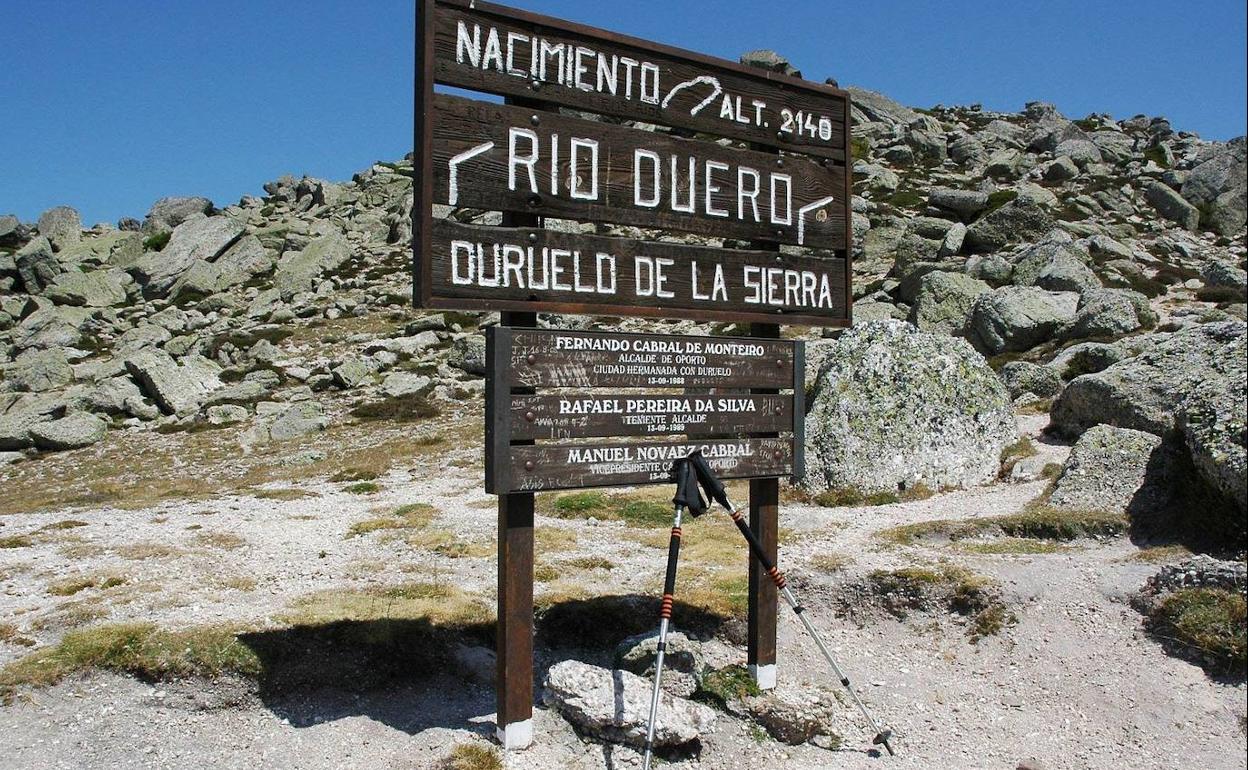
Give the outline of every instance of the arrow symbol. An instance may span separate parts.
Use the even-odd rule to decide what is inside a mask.
[[[814,210],[819,209],[835,201],[834,196],[829,196],[799,209],[798,216],[798,241],[799,245],[804,245],[804,232],[805,218],[808,213]]]
[[[449,171],[449,182],[448,205],[456,206],[458,198],[458,190],[457,169],[458,165],[477,156],[493,149],[495,145],[493,141],[484,143],[454,156],[448,161]]]

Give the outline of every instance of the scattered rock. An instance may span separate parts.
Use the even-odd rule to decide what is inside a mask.
[[[160,251],[146,253],[131,270],[145,286],[145,291],[152,296],[165,296],[182,275],[199,260],[212,261],[233,244],[243,233],[243,226],[227,216],[195,216],[188,219],[174,229],[166,246]]]
[[[34,392],[48,392],[65,386],[74,380],[73,371],[61,348],[39,351],[34,351],[20,357],[4,370],[4,379],[14,390]]]
[[[1201,382],[1224,382],[1227,389],[1241,394],[1245,392],[1248,327],[1242,321],[1225,321],[1191,327],[1161,338],[1138,355],[1123,360],[1095,373],[1080,376],[1071,381],[1055,403],[1051,414],[1054,428],[1068,436],[1077,436],[1099,423],[1145,431],[1161,437],[1176,429],[1176,416],[1183,401]]]
[[[1070,324],[1062,330],[1062,337],[1069,339],[1079,339],[1093,337],[1118,337],[1143,328],[1152,328],[1157,324],[1158,316],[1152,309],[1147,298],[1135,291],[1124,289],[1095,288],[1086,291],[1080,296],[1076,316]]]
[[[1198,209],[1189,203],[1177,192],[1161,182],[1152,182],[1145,190],[1145,199],[1163,216],[1188,230],[1193,231],[1198,230],[1200,219],[1200,213]]]
[[[543,702],[548,706],[555,708],[580,729],[602,739],[643,747],[646,735],[652,684],[631,672],[620,670],[612,671],[571,660],[558,663],[549,669],[543,690]],[[709,707],[661,692],[654,744],[658,747],[673,747],[689,744],[714,728],[717,714]]]
[[[139,384],[145,394],[149,397],[167,414],[187,415],[198,411],[210,393],[224,385],[219,379],[220,367],[210,360],[194,355],[185,357],[180,363],[162,351],[144,350],[126,359],[125,364],[127,369]]]
[[[1133,507],[1139,507],[1144,501],[1135,499],[1144,488],[1150,465],[1162,442],[1159,437],[1145,432],[1103,425],[1099,425],[1085,432],[1073,448],[1050,497],[1050,504],[1058,508],[1125,513]],[[1149,499],[1149,508],[1156,502]]]
[[[59,419],[34,425],[30,430],[31,439],[37,448],[50,451],[60,451],[80,448],[89,446],[102,440],[107,430],[107,423],[97,416],[84,412],[76,412]]]
[[[960,336],[964,334],[971,311],[977,297],[992,290],[988,284],[964,274],[939,271],[923,274],[909,314],[909,321],[922,331]]]
[[[1068,292],[1049,292],[1036,287],[1022,286],[1005,286],[979,296],[972,307],[969,338],[976,347],[987,355],[995,355],[1009,351],[1025,351],[1055,337],[1058,331],[1074,320],[1079,300],[1079,294]]]
[[[320,404],[313,402],[304,402],[292,405],[282,412],[269,427],[268,432],[270,438],[276,441],[284,441],[324,430],[328,425],[328,418],[325,414]]]
[[[37,226],[40,236],[47,239],[56,251],[61,251],[79,242],[82,236],[82,225],[79,213],[73,208],[66,206],[58,206],[44,212],[38,219]]]
[[[1031,241],[1053,229],[1056,223],[1046,208],[1031,198],[1022,196],[985,215],[971,225],[966,235],[965,245],[973,251],[984,252],[997,251],[1012,243]]]
[[[1005,364],[998,374],[1009,390],[1011,397],[1015,399],[1026,393],[1045,398],[1056,396],[1060,391],[1063,384],[1061,379],[1053,368],[1024,361],[1015,361]]]
[[[170,232],[191,217],[198,215],[211,215],[213,211],[213,201],[203,197],[165,197],[155,202],[146,216],[142,228],[148,235]]]
[[[692,697],[699,687],[705,665],[700,646],[678,631],[673,630],[668,633],[661,687],[667,692],[678,697]],[[626,638],[617,645],[615,652],[615,667],[648,678],[653,678],[657,656],[658,635],[656,631]]]
[[[467,334],[456,339],[452,345],[450,358],[448,362],[452,366],[474,375],[484,376],[486,372],[485,349],[485,341],[483,335],[477,334]]]
[[[346,239],[340,234],[329,234],[315,239],[300,251],[288,252],[278,261],[276,271],[273,278],[273,285],[283,300],[290,300],[296,293],[314,290],[317,282],[327,273],[341,268],[350,258],[350,247]]]

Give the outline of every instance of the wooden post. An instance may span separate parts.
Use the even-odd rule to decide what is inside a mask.
[[[501,494],[498,498],[498,592],[496,654],[497,658],[496,687],[496,736],[505,751],[527,748],[533,741],[532,712],[534,680],[533,669],[534,612],[533,607],[534,529],[534,493]],[[537,327],[536,313],[507,312],[501,314],[500,324],[504,326]],[[504,214],[504,225],[514,227],[539,226],[539,219],[535,216]],[[512,389],[511,394],[532,393],[532,389]]]
[[[748,582],[747,657],[748,668],[760,689],[767,690],[775,688],[777,679],[776,658],[776,643],[778,608],[778,592],[770,577],[764,573],[758,561],[747,553],[749,563]],[[778,523],[779,479],[752,479],[749,484],[750,526],[762,543],[769,558],[776,563],[778,547]],[[779,325],[755,324],[751,326],[752,337],[779,338]],[[772,390],[753,390],[758,393],[778,391]]]

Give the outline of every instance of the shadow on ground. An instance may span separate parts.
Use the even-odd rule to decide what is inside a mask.
[[[264,707],[302,729],[354,716],[366,717],[411,734],[431,728],[474,729],[487,735],[494,727],[482,718],[495,712],[494,689],[488,669],[465,670],[455,654],[460,647],[494,649],[494,622],[442,626],[420,618],[338,622],[240,634],[237,638],[260,659],[256,690]],[[540,684],[548,668],[561,660],[574,659],[609,666],[617,643],[629,636],[657,629],[659,599],[634,594],[558,602],[537,610],[534,660],[535,692],[540,703]],[[673,613],[683,631],[699,637],[731,632],[745,624],[678,602]]]

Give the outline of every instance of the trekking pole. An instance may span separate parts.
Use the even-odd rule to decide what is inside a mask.
[[[687,460],[677,460],[674,469],[677,490],[673,499],[674,511],[674,521],[670,538],[664,590],[661,603],[659,637],[657,648],[656,665],[644,752],[643,770],[650,770],[660,694],[660,684],[665,655],[666,643],[673,606],[677,566],[681,537],[682,512],[687,509],[695,518],[705,512],[707,507],[699,492],[694,471]]]
[[[719,503],[727,510],[739,530],[748,542],[751,551],[804,626],[858,708],[876,733],[872,744],[884,746],[891,757],[895,754],[889,742],[892,737],[891,730],[881,728],[868,711],[849,680],[838,665],[815,628],[805,615],[805,608],[799,604],[787,584],[787,580],[767,555],[761,542],[750,528],[741,512],[731,504],[725,486],[716,478],[700,450],[690,454],[688,460],[708,497]]]

